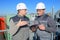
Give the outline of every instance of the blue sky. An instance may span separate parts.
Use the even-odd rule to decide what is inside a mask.
[[[28,8],[28,13],[35,13],[36,11],[36,9],[35,8],[37,3],[41,2],[45,3],[46,7],[46,12],[50,12],[52,7],[54,6],[54,10],[55,12],[60,9],[60,0],[0,0],[0,15],[13,14],[17,14],[16,7],[17,4],[22,2],[26,4]]]

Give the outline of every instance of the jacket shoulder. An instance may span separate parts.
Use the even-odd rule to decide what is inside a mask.
[[[24,17],[28,20],[30,19],[26,16]]]
[[[13,20],[17,18],[17,14],[16,16],[10,17],[9,21],[12,19]]]

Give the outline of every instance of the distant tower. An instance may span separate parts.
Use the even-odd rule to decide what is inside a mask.
[[[51,12],[51,15],[54,19],[54,7],[53,5]]]

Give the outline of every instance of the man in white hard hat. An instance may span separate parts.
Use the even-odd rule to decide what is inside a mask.
[[[25,16],[27,12],[27,8],[25,4],[24,3],[20,3],[16,5],[18,6],[16,8],[18,12],[16,16],[10,18],[10,27],[9,31],[12,36],[12,40],[27,40],[28,38],[29,33],[29,29],[28,24],[29,18]]]
[[[51,34],[52,32],[56,32],[56,24],[54,20],[52,19],[54,18],[52,18],[46,14],[45,15],[45,11],[46,7],[45,9],[45,4],[41,2],[37,4],[36,9],[38,16],[36,16],[35,20],[36,20],[40,23],[38,25],[39,29],[37,29],[37,33],[40,38],[40,40],[51,40]]]

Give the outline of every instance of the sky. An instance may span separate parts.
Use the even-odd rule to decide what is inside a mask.
[[[16,5],[19,3],[25,3],[28,9],[28,13],[36,13],[36,8],[35,10],[37,3],[42,2],[46,5],[46,12],[51,12],[52,7],[54,7],[54,12],[55,12],[60,9],[60,0],[0,0],[0,15],[2,15],[13,14],[17,14]]]

